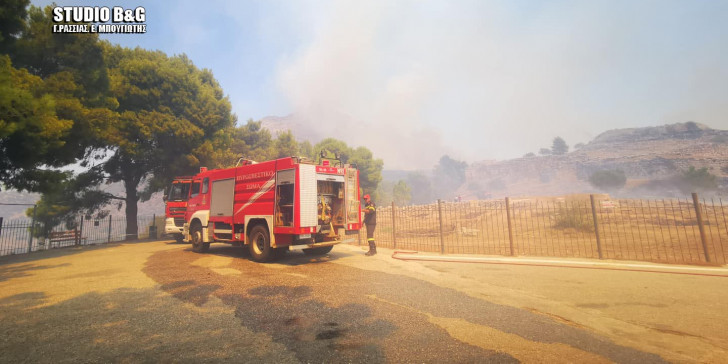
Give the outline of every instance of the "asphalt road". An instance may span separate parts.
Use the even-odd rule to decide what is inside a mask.
[[[634,283],[636,277],[679,285],[707,285],[706,292],[727,286],[728,279],[712,277],[679,277],[631,272],[593,272],[561,268],[396,261],[383,251],[373,258],[363,257],[363,250],[355,246],[337,246],[328,256],[313,259],[298,251],[290,252],[280,263],[261,264],[250,261],[241,249],[214,244],[208,254],[196,254],[186,246],[163,241],[56,250],[0,259],[0,351],[4,362],[247,362],[295,363],[342,362],[352,363],[581,362],[653,363],[666,361],[709,362],[725,358],[726,341],[719,327],[725,323],[724,302],[715,302],[688,322],[703,322],[703,328],[677,326],[686,324],[665,318],[681,313],[680,309],[653,302],[668,292],[642,293],[655,307],[640,305],[640,297],[624,297],[632,288],[606,283],[605,276]],[[592,286],[601,281],[612,293],[599,300],[581,282]],[[560,277],[565,283],[554,289],[546,289],[546,277]],[[631,308],[614,304],[626,299],[639,303]],[[652,319],[641,319],[645,312],[654,312]],[[570,287],[580,287],[586,297],[578,294]]]

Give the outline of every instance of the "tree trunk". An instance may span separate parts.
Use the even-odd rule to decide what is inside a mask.
[[[125,208],[126,216],[126,240],[136,240],[138,237],[138,227],[137,218],[138,208],[137,204],[138,200],[137,189],[138,182],[135,182],[133,177],[131,181],[127,180],[124,181],[126,192],[125,200],[126,210]]]

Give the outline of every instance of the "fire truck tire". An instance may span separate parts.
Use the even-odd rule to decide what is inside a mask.
[[[251,257],[255,262],[267,262],[275,259],[277,254],[270,244],[270,239],[268,231],[263,225],[256,225],[251,230],[249,236],[249,246]]]
[[[202,253],[206,252],[209,249],[210,243],[204,243],[202,235],[202,228],[200,224],[193,224],[190,228],[190,234],[192,246],[192,250],[195,252]]]
[[[328,246],[324,247],[304,249],[303,248],[303,252],[307,255],[311,255],[314,256],[323,255],[328,253],[332,250],[333,246]]]
[[[174,237],[177,243],[183,243],[184,241],[184,236],[181,234],[175,234]]]

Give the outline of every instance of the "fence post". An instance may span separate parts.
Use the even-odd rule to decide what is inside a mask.
[[[28,242],[28,252],[29,254],[32,250],[32,244],[36,215],[36,205],[34,205],[33,208],[33,213],[31,222],[30,231]]]
[[[506,208],[507,218],[508,233],[509,237],[510,255],[514,257],[514,244],[513,239],[512,228],[510,208],[510,202],[509,197],[505,197]]]
[[[80,222],[80,231],[79,231],[77,236],[76,237],[76,245],[80,245],[82,240],[83,230],[84,217],[85,216],[81,215]]]
[[[3,217],[0,217],[0,236],[2,236],[2,231],[3,221]]]
[[[393,200],[391,205],[392,207],[392,233],[393,245],[393,249],[396,249],[397,245],[396,244],[396,234],[395,215],[395,205]]]
[[[112,226],[112,215],[110,215],[109,218],[108,232],[107,239],[107,243],[110,243],[111,232]]]
[[[439,198],[437,201],[438,205],[438,210],[439,226],[441,249],[441,254],[445,254],[444,241],[443,224],[441,206],[442,206],[442,202]]]
[[[592,214],[595,232],[598,254],[599,259],[603,259],[603,255],[601,245],[600,235],[599,230],[597,218],[596,209],[595,199],[593,194],[590,194],[590,198]]]
[[[156,222],[156,213],[154,213],[153,216],[152,223],[154,234],[153,238],[152,235],[152,230],[149,230],[149,239],[153,239],[152,238],[156,239],[158,235],[157,231]]]
[[[699,229],[701,241],[704,253],[706,258],[706,262],[711,262],[707,246],[707,244],[703,221],[702,218],[702,211],[701,211],[697,193],[692,193],[692,196],[694,204],[695,211]]]

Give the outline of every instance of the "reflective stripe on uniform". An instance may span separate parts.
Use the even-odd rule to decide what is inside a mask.
[[[367,241],[373,241],[376,239],[372,238],[368,238],[370,239],[367,239]]]

